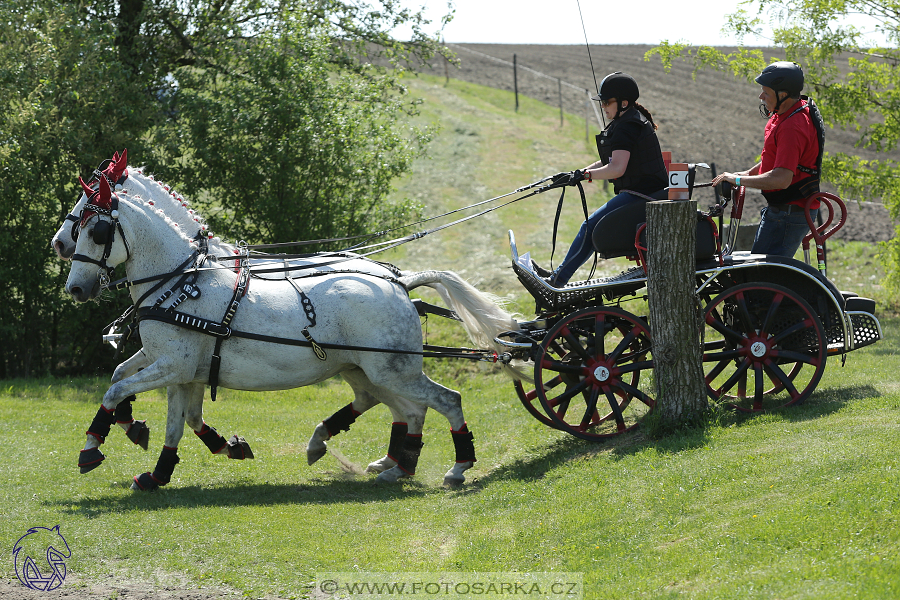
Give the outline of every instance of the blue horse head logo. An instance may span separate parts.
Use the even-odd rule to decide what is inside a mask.
[[[71,552],[65,539],[59,531],[60,525],[51,529],[40,527],[32,528],[16,542],[13,551],[16,574],[19,580],[28,588],[40,591],[48,591],[58,588],[64,581],[66,574],[65,559],[71,558]]]

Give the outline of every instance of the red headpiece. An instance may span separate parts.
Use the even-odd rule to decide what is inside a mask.
[[[79,181],[88,199],[87,203],[81,211],[81,226],[83,227],[88,219],[99,212],[109,214],[112,208],[112,201],[113,195],[106,177],[100,177],[98,184],[98,189],[94,190],[89,186],[79,177]]]

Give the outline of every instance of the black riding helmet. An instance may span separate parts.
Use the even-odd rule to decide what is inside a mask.
[[[779,61],[768,66],[754,79],[759,85],[770,88],[777,94],[782,91],[787,92],[787,98],[799,98],[804,85],[804,75],[802,69],[798,64],[787,61]],[[784,99],[778,98],[775,108],[776,113]],[[761,113],[765,107],[761,105]]]
[[[621,72],[615,72],[604,77],[599,86],[598,95],[592,97],[593,100],[605,102],[612,98],[619,100],[630,100],[633,104],[639,97],[639,91],[637,83],[631,76]]]

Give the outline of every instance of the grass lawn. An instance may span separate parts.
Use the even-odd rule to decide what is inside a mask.
[[[205,404],[205,420],[227,436],[235,432],[248,438],[257,459],[239,462],[212,455],[189,431],[178,448],[181,459],[170,484],[156,493],[139,494],[127,489],[133,476],[153,468],[161,446],[166,406],[164,391],[142,394],[135,404],[135,417],[147,419],[152,429],[150,453],[141,451],[116,427],[102,448],[108,459],[96,471],[80,476],[75,462],[105,386],[106,379],[0,381],[0,440],[7,456],[0,470],[0,538],[11,547],[30,527],[59,527],[72,549],[65,589],[86,591],[113,581],[238,593],[251,597],[306,598],[317,573],[355,571],[400,572],[566,572],[583,574],[584,598],[809,599],[900,598],[900,346],[900,317],[883,317],[884,341],[850,354],[844,367],[832,356],[818,389],[804,405],[764,415],[720,414],[709,428],[651,441],[638,432],[601,445],[584,442],[540,425],[519,405],[511,384],[494,366],[428,359],[425,372],[460,392],[479,458],[462,489],[445,490],[440,483],[454,456],[446,421],[432,413],[426,423],[424,448],[415,480],[381,486],[358,472],[387,450],[390,412],[378,406],[329,444],[333,452],[311,467],[306,464],[305,443],[318,421],[353,399],[349,387],[337,381],[286,392],[250,393],[220,390],[218,402]],[[525,99],[518,115],[509,110],[509,94],[465,84],[423,78],[410,82],[414,93],[427,98],[422,119],[440,120],[444,127],[430,160],[422,161],[396,193],[419,196],[426,215],[492,197],[547,174],[582,167],[593,159],[577,119],[560,129],[555,111]],[[506,229],[514,228],[520,247],[548,255],[557,196],[532,198],[400,249],[387,259],[407,268],[453,268],[482,288],[508,298],[528,317],[532,308],[507,266]],[[871,271],[852,275],[854,263],[872,258],[857,244],[834,245],[831,261],[850,285],[863,286]],[[464,343],[457,328],[433,318],[427,325],[429,343]],[[558,260],[578,224],[580,208],[574,200],[565,209]],[[604,201],[597,185],[590,190],[590,206]],[[5,579],[15,579],[12,558],[7,555]]]

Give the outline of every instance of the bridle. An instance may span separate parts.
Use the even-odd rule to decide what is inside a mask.
[[[107,261],[111,253],[117,229],[126,248],[126,262],[130,256],[130,249],[118,218],[119,201],[117,195],[112,193],[107,178],[101,173],[98,190],[92,190],[88,185],[81,182],[86,194],[90,191],[87,202],[82,209],[73,226],[73,240],[77,242],[79,232],[93,216],[97,216],[98,220],[91,231],[91,239],[95,244],[104,246],[103,254],[99,260],[77,253],[72,256],[73,261],[84,262],[94,264],[100,267],[98,274],[101,289],[108,286],[114,274],[115,267],[108,265]],[[109,197],[109,207],[94,202],[98,196],[102,200]],[[110,221],[104,220],[102,216],[110,217]]]
[[[105,159],[93,172],[91,177],[86,184],[91,189],[101,178],[105,179],[111,189],[116,189],[124,184],[128,177],[127,169],[125,169],[120,177],[114,182],[107,176],[106,171],[115,161],[111,159]],[[64,217],[64,221],[72,222],[71,231],[71,235],[73,242],[77,242],[80,228],[81,216],[70,213]],[[90,194],[88,194],[89,198],[90,203]]]

